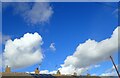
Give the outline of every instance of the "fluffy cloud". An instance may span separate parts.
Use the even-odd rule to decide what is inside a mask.
[[[3,35],[0,31],[0,53],[2,53],[2,44],[6,44],[5,43],[9,38],[10,40],[10,36],[6,35]],[[0,71],[2,71],[2,68],[1,70],[2,66],[2,54],[0,54]]]
[[[105,73],[111,72],[115,71],[115,67],[113,65],[111,68],[105,71]],[[118,65],[116,65],[116,66],[118,70]]]
[[[118,76],[114,66],[111,66],[113,67],[107,70],[99,76]],[[116,67],[118,68],[118,64]]]
[[[82,68],[83,67],[79,68],[75,68],[75,67],[71,65],[66,67],[62,65],[61,64],[61,68],[57,69],[60,70],[61,74],[68,75],[73,75],[76,71],[77,75],[80,75],[87,71],[89,68],[90,70],[90,67],[86,67]]]
[[[56,50],[55,45],[55,43],[51,43],[49,48],[51,49],[49,50],[55,51]]]
[[[32,65],[38,63],[40,63],[42,61],[43,57],[41,49],[42,41],[42,37],[37,33],[31,34],[33,33],[26,33],[24,36],[19,39],[17,39],[17,38],[12,41],[13,40],[8,40],[5,45],[5,47],[3,55],[4,65],[8,65],[13,68],[20,68]]]
[[[49,22],[50,17],[52,16],[53,12],[52,8],[49,3],[45,2],[41,2],[31,3],[24,3],[21,2],[17,3],[4,3],[3,6],[5,8],[9,6],[13,7],[14,9],[14,13],[17,14],[21,15],[26,22],[30,25],[43,24],[41,23]]]
[[[114,70],[114,72],[106,73],[101,74],[101,76],[117,76],[117,74]]]
[[[49,74],[49,71],[47,70],[43,70],[39,72],[42,74]]]
[[[77,75],[81,75],[81,74],[86,72],[86,71],[91,69],[100,67],[100,65],[92,65],[94,66],[83,67],[85,68],[80,68],[76,69],[75,67],[71,66],[66,67],[60,66],[62,67],[57,69],[60,70],[61,74],[66,75],[73,75],[76,71],[77,73]],[[46,70],[41,70],[40,73],[43,74],[56,74],[57,72],[57,70],[52,71]],[[69,72],[68,73],[68,71],[69,71]]]
[[[57,72],[58,71],[53,71],[45,70],[41,70],[40,73],[43,74],[56,74]]]
[[[32,24],[37,24],[47,22],[49,21],[49,19],[53,13],[52,8],[53,7],[50,7],[48,3],[35,3],[31,10],[29,11],[25,17],[25,20],[26,18],[27,22],[30,22]]]
[[[96,68],[100,67],[100,65],[95,65]]]
[[[98,63],[102,61],[108,60],[110,58],[108,57],[114,54],[114,53],[118,51],[118,45],[119,43],[120,44],[119,42],[118,44],[118,29],[119,31],[120,27],[117,27],[113,32],[113,33],[110,38],[108,38],[99,42],[98,42],[94,40],[88,39],[85,43],[79,44],[77,48],[76,47],[76,51],[72,54],[74,55],[69,56],[65,59],[64,64],[61,65],[61,68],[58,69],[62,72],[60,73],[67,74],[72,74],[75,70],[76,68],[76,72],[79,74],[82,74],[80,73],[88,69],[88,66]]]
[[[53,71],[45,70],[40,70],[40,74],[56,74],[57,71]],[[25,72],[28,73],[34,74],[36,72],[32,71],[34,72]]]

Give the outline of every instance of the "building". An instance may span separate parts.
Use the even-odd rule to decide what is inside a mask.
[[[87,76],[77,76],[77,74],[75,71],[73,75],[62,75],[60,71],[58,70],[56,74],[40,74],[39,68],[37,68],[35,69],[35,73],[33,74],[22,72],[11,72],[11,68],[8,66],[6,66],[5,72],[0,73],[2,74],[2,78],[82,78],[80,77],[85,78],[100,78],[102,77],[94,76],[91,77],[90,74],[87,74]]]
[[[38,68],[36,68],[35,73],[35,74],[39,74],[39,72],[40,72]]]
[[[11,72],[11,68],[7,65],[5,71],[5,73],[10,73]]]
[[[56,74],[57,76],[61,76],[61,72],[58,70]]]
[[[77,76],[77,73],[75,72],[72,74],[75,76]]]

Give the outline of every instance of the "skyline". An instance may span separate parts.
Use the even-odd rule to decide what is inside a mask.
[[[2,50],[6,49],[6,51],[3,51],[9,54],[10,47],[5,47],[5,45],[11,46],[12,44],[16,44],[12,46],[13,52],[17,52],[15,54],[22,52],[20,57],[17,55],[11,56],[17,60],[17,58],[19,58],[24,57],[21,55],[29,54],[31,51],[33,56],[36,51],[38,51],[39,58],[35,59],[30,55],[28,59],[33,60],[37,62],[33,62],[26,60],[29,64],[22,62],[20,63],[25,63],[25,67],[20,64],[16,65],[14,65],[16,62],[11,59],[10,62],[13,61],[11,65],[15,66],[19,68],[20,69],[15,69],[12,71],[23,72],[32,72],[37,67],[40,62],[41,64],[40,70],[48,73],[52,71],[55,72],[59,69],[63,68],[63,70],[68,72],[68,69],[71,68],[71,72],[75,70],[73,68],[77,69],[82,72],[85,72],[81,70],[89,70],[82,74],[85,74],[89,72],[91,74],[101,75],[107,73],[113,73],[113,71],[107,72],[102,72],[113,67],[111,61],[105,61],[107,60],[101,61],[101,59],[100,58],[100,62],[96,63],[95,64],[93,60],[89,60],[94,64],[89,63],[90,65],[82,65],[82,63],[85,64],[87,61],[85,63],[83,62],[78,61],[72,64],[71,60],[68,61],[69,56],[74,56],[74,53],[77,53],[76,51],[79,46],[88,42],[95,42],[95,45],[89,45],[91,46],[95,46],[99,48],[96,43],[98,43],[106,39],[111,37],[113,31],[118,27],[118,23],[116,15],[117,4],[118,3],[94,3],[96,2],[90,3],[38,3],[16,3],[16,5],[13,1],[13,3],[3,3],[3,26],[2,31],[3,29],[2,35],[5,40],[3,44],[3,48]],[[90,48],[86,45],[85,44],[86,49],[83,49],[86,53],[80,54],[79,50],[77,58],[81,59],[82,56],[88,56],[88,57],[82,57],[88,59],[92,59],[89,56],[90,55],[85,55],[90,51],[85,51],[85,50]],[[118,64],[118,57],[117,53],[113,52],[111,52],[115,55],[113,55],[115,63]],[[60,65],[72,65],[73,67],[72,67],[65,68]],[[103,5],[107,5],[105,4],[116,7],[116,8],[111,8],[107,6],[103,6]],[[6,40],[8,40],[9,39],[13,40],[6,44]],[[15,41],[16,37],[20,42],[20,44],[16,39],[16,43]],[[67,60],[69,64],[66,64],[65,60]],[[29,52],[25,54],[24,50]],[[29,43],[25,44],[24,40]],[[30,46],[33,49],[29,49]],[[16,49],[20,47],[20,52],[19,49]],[[10,58],[10,57],[5,56],[7,57],[5,58]],[[116,74],[115,71],[113,75]],[[21,48],[23,48],[24,49],[23,51]],[[9,61],[8,59],[5,61]],[[96,50],[96,47],[95,49],[92,50]],[[34,44],[34,46],[31,45]],[[28,47],[28,49],[25,48]],[[18,45],[23,45],[21,46]],[[76,63],[79,62],[78,64]]]

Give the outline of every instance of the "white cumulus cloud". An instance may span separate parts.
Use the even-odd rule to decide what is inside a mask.
[[[100,75],[101,76],[118,76],[114,66],[110,67],[112,68],[106,70],[105,72]],[[118,70],[118,65],[116,65],[116,66]]]
[[[77,47],[75,52],[73,53],[74,54],[69,56],[65,59],[64,64],[61,65],[61,68],[58,69],[62,72],[60,73],[67,74],[73,74],[73,70],[74,72],[76,69],[77,74],[82,74],[80,73],[88,69],[89,68],[88,66],[97,64],[98,63],[109,59],[109,56],[113,55],[116,52],[118,52],[118,46],[119,48],[118,44],[120,45],[120,43],[118,43],[118,31],[120,29],[119,25],[113,32],[113,33],[110,38],[108,38],[99,42],[98,42],[94,40],[89,39],[83,43],[78,45],[78,47]]]
[[[100,67],[100,65],[95,65],[96,68]]]
[[[33,33],[28,33],[24,34],[24,36],[18,39],[17,38],[13,40],[11,40],[11,39],[6,42],[5,47],[3,54],[3,59],[4,63],[2,64],[7,65],[13,68],[21,68],[25,67],[38,63],[42,62],[43,57],[41,49],[42,41],[42,37],[37,33],[31,34]]]
[[[3,8],[7,8],[9,5],[9,7],[13,7],[14,11],[14,14],[18,14],[23,17],[23,18],[27,23],[29,25],[43,24],[44,23],[49,22],[49,20],[51,17],[53,13],[53,9],[52,8],[48,2],[37,2],[33,3],[25,2],[27,3],[23,2],[18,2],[20,3],[3,3]]]
[[[31,10],[28,11],[26,15],[25,13],[26,16],[24,16],[25,20],[29,23],[34,24],[38,24],[46,22],[48,22],[53,13],[52,8],[53,7],[49,7],[51,6],[47,3],[43,3],[39,2],[37,3],[35,3]]]
[[[49,48],[51,49],[49,50],[56,51],[55,44],[56,43],[51,43]]]
[[[41,70],[40,73],[43,74],[49,74],[49,71],[47,70]]]
[[[114,72],[104,73],[100,75],[102,76],[117,76],[117,74],[114,70]]]
[[[40,73],[43,74],[56,74],[57,72],[58,71],[53,71],[45,70],[41,70]]]

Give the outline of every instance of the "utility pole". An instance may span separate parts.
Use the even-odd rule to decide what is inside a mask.
[[[115,68],[119,78],[120,78],[120,75],[118,70],[116,66],[112,57],[111,55],[110,58]]]

